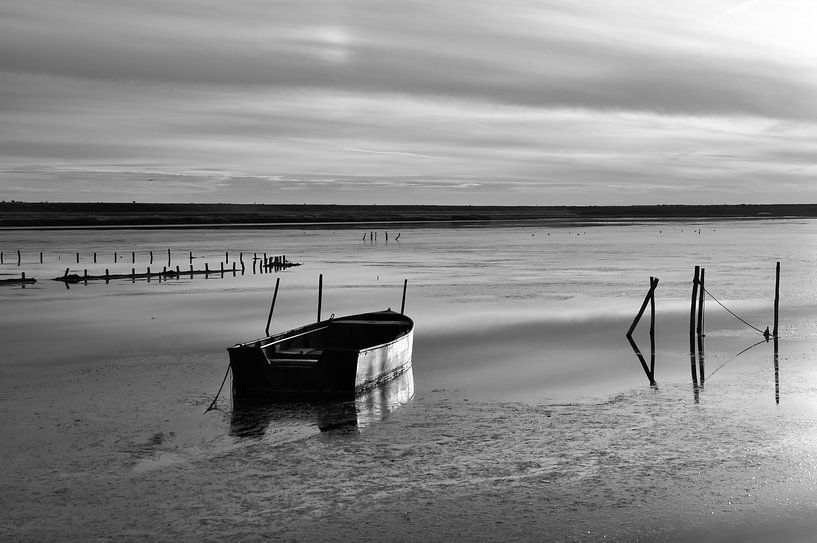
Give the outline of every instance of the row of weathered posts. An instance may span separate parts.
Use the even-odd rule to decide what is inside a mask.
[[[126,256],[128,252],[124,252],[112,251],[113,262],[117,263],[126,261]],[[95,264],[102,260],[102,254],[94,251],[88,258]],[[23,254],[20,250],[16,250],[16,265],[19,266],[23,264]],[[170,267],[173,258],[171,249],[167,249],[166,253],[167,257],[167,266]],[[130,251],[130,259],[131,263],[136,263],[137,255],[137,251]],[[154,264],[154,253],[151,249],[147,255],[150,265]],[[192,251],[187,251],[186,258],[191,264],[195,258]],[[230,264],[230,256],[229,251],[225,251],[224,264]],[[0,251],[0,264],[6,264],[5,252]],[[237,261],[242,264],[244,260],[244,252],[239,252]],[[38,254],[40,264],[44,264],[44,255],[41,250]],[[81,263],[81,252],[75,252],[76,263]],[[253,254],[253,261],[261,260],[262,258],[257,252]],[[282,255],[269,258],[277,258],[285,262],[287,256]],[[267,260],[267,253],[263,253],[263,261]]]
[[[107,268],[104,275],[90,275],[86,268],[82,275],[69,273],[71,269],[67,268],[62,276],[53,278],[53,280],[68,283],[76,283],[103,280],[107,283],[111,280],[118,279],[131,279],[134,283],[137,278],[149,280],[153,278],[164,279],[186,277],[192,278],[198,275],[208,276],[218,274],[223,277],[225,273],[232,273],[233,277],[239,274],[244,275],[246,271],[245,263],[241,259],[239,268],[234,260],[231,267],[225,267],[224,262],[220,262],[219,269],[210,269],[209,263],[205,263],[203,269],[195,269],[191,264],[188,270],[182,270],[179,265],[174,268],[163,267],[161,271],[152,271],[149,266],[144,273],[137,273],[135,268],[131,268],[131,273],[125,273],[111,274]],[[252,273],[262,273],[276,271],[299,265],[300,264],[289,261],[283,256],[269,257],[265,255],[263,259],[253,258]]]

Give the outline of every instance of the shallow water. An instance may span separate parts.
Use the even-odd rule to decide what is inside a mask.
[[[817,345],[817,224],[806,220],[612,225],[574,229],[531,225],[497,228],[419,228],[379,234],[377,242],[363,239],[364,229],[257,229],[54,231],[0,231],[1,273],[38,278],[35,286],[1,287],[0,416],[5,437],[0,456],[9,469],[0,478],[3,539],[122,538],[129,539],[341,539],[442,540],[454,536],[470,540],[525,539],[580,540],[676,540],[738,536],[747,520],[765,525],[781,517],[792,522],[775,528],[793,537],[810,528],[814,504],[817,372],[812,369]],[[405,390],[345,406],[295,405],[249,414],[232,412],[228,394],[218,401],[221,409],[203,416],[227,367],[226,346],[262,335],[276,277],[282,280],[271,328],[285,330],[317,317],[317,277],[324,273],[323,316],[400,306],[402,281],[408,279],[407,313],[416,320],[412,398]],[[708,300],[704,366],[694,365],[703,387],[693,387],[687,333],[692,267],[705,265],[708,291],[760,330],[772,324],[775,261],[781,261],[781,341],[776,372],[771,342],[734,356],[762,337]],[[92,274],[144,271],[154,251],[153,271],[167,265],[167,249],[171,249],[170,267],[192,265],[217,270],[229,251],[230,264],[243,251],[246,274],[66,286],[46,279],[87,269]],[[650,276],[660,277],[656,303],[656,388],[651,386],[624,335],[647,290]],[[284,254],[303,265],[279,273],[252,274],[251,253]],[[641,350],[650,348],[644,321],[635,334]]]

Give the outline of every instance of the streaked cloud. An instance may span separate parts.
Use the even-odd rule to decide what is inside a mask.
[[[219,2],[204,0],[138,2],[30,0],[0,5],[0,197],[19,199],[344,202],[493,203],[623,203],[792,201],[815,200],[813,146],[817,132],[817,40],[811,35],[817,9],[798,1],[598,1],[423,2]]]

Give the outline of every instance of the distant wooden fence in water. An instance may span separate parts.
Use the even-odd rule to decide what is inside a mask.
[[[222,277],[226,274],[243,275],[247,273],[249,265],[244,263],[244,252],[238,252],[238,259],[234,258],[230,267],[230,251],[224,251],[224,261],[220,261],[218,269],[211,269],[208,262],[204,262],[204,268],[195,269],[192,263],[195,258],[192,251],[185,251],[185,258],[190,264],[187,270],[178,265],[171,267],[173,255],[170,249],[167,249],[167,265],[160,270],[152,271],[149,265],[145,271],[137,273],[136,268],[131,268],[130,273],[124,272],[111,273],[109,269],[105,269],[105,274],[91,273],[85,268],[81,273],[71,273],[71,268],[66,268],[63,275],[51,279],[69,284],[84,283],[91,281],[131,280],[142,279],[149,281],[154,278],[161,280],[176,278],[200,276],[208,277],[214,275]],[[259,274],[275,272],[297,266],[301,264],[287,260],[286,255],[269,256],[265,252],[260,257],[258,252],[253,252],[251,263],[251,274]],[[36,283],[36,279],[28,277],[23,271],[20,276],[0,279],[0,285],[24,285]],[[0,252],[0,263],[11,265],[22,266],[23,254],[19,249],[16,253],[16,265],[11,262],[6,263],[3,252]],[[126,259],[116,250],[113,254],[113,260],[116,264]],[[93,252],[89,258],[96,264],[99,259],[98,252]],[[154,258],[153,251],[148,251],[149,264],[153,264]],[[43,252],[38,252],[38,259],[40,264],[44,263]],[[136,251],[131,251],[131,264],[136,261]],[[80,253],[75,253],[77,263],[81,262]]]

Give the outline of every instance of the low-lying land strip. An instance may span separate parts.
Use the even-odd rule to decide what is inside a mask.
[[[474,206],[388,205],[333,205],[191,204],[115,203],[60,203],[0,202],[0,227],[190,226],[221,225],[343,223],[381,223],[543,221],[571,224],[601,221],[784,218],[817,218],[817,204],[709,205],[605,206]]]

